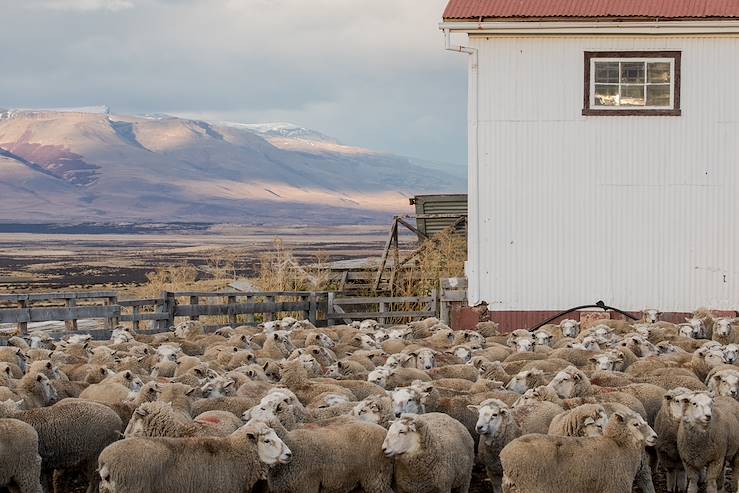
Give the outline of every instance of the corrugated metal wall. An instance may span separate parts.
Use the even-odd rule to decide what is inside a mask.
[[[480,244],[470,243],[470,260],[480,251],[480,265],[469,265],[470,303],[488,301],[491,310],[558,310],[603,299],[607,304],[631,311],[653,306],[664,311],[688,311],[700,306],[728,309],[739,307],[739,237],[737,220],[739,194],[739,38],[717,37],[495,37],[471,37],[470,44],[479,48],[479,123],[480,173],[469,180],[470,204],[480,203],[478,214],[470,213],[470,228],[478,228]],[[583,51],[682,50],[682,117],[583,117]]]

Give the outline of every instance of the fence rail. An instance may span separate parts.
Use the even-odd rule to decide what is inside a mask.
[[[223,317],[223,325],[235,325],[239,323],[255,324],[258,320],[270,321],[286,313],[298,313],[316,325],[332,325],[365,319],[376,319],[381,323],[440,316],[439,306],[446,307],[450,301],[460,301],[461,295],[442,282],[440,291],[434,290],[429,296],[415,297],[353,297],[334,292],[289,291],[281,292],[202,292],[198,291],[162,292],[159,297],[142,299],[118,299],[118,294],[112,291],[0,295],[0,324],[15,324],[19,333],[25,335],[28,331],[28,323],[63,321],[68,332],[78,331],[77,321],[84,319],[100,319],[104,321],[104,328],[109,331],[121,323],[130,323],[134,329],[140,329],[143,322],[150,322],[149,330],[162,332],[173,326],[177,318],[195,320],[205,317]]]

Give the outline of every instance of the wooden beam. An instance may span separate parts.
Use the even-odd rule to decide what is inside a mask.
[[[375,280],[373,286],[373,291],[377,291],[379,287],[388,257],[390,252],[390,248],[394,237],[397,232],[398,224],[398,220],[399,219],[395,218],[391,227],[390,232],[386,241],[384,251],[380,265],[377,272]]]
[[[329,315],[329,319],[342,319],[346,320],[353,319],[378,319],[382,314],[382,317],[391,318],[426,318],[435,316],[434,312],[426,311],[396,311],[394,312],[386,312],[382,313],[376,312],[353,312],[337,313]]]
[[[398,220],[399,223],[404,226],[412,232],[419,236],[420,236],[427,240],[429,239],[428,235],[427,235],[416,228],[402,218],[399,217]]]

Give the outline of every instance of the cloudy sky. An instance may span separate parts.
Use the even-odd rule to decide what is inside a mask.
[[[438,25],[446,0],[0,0],[3,15],[0,57],[0,107],[56,107],[106,104],[119,113],[169,113],[241,122],[288,121],[319,130],[348,144],[463,165],[465,161],[466,61],[463,55],[444,52]]]

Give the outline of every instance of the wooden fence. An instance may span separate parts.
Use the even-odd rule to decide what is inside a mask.
[[[329,325],[333,325],[338,320],[348,324],[355,320],[374,319],[383,324],[391,321],[396,322],[406,321],[410,319],[418,319],[438,316],[437,308],[438,302],[437,293],[435,289],[430,296],[424,297],[339,297],[334,293],[328,293],[328,308],[326,316]],[[359,310],[346,310],[348,306],[359,307]]]
[[[175,325],[177,319],[198,320],[202,317],[220,317],[219,325],[255,324],[259,321],[270,321],[279,318],[281,314],[297,314],[318,326],[350,322],[354,320],[375,319],[382,323],[395,323],[440,315],[439,307],[446,307],[450,301],[459,301],[460,293],[454,293],[449,284],[441,283],[441,290],[424,297],[363,297],[347,296],[342,293],[297,291],[289,292],[163,292],[158,298],[122,300],[115,292],[94,292],[15,294],[0,295],[0,324],[16,324],[18,333],[26,335],[29,323],[63,321],[68,332],[78,331],[78,321],[84,319],[101,319],[108,332],[121,323],[130,323],[134,329],[142,329],[142,322],[150,322],[149,330],[164,331]]]

